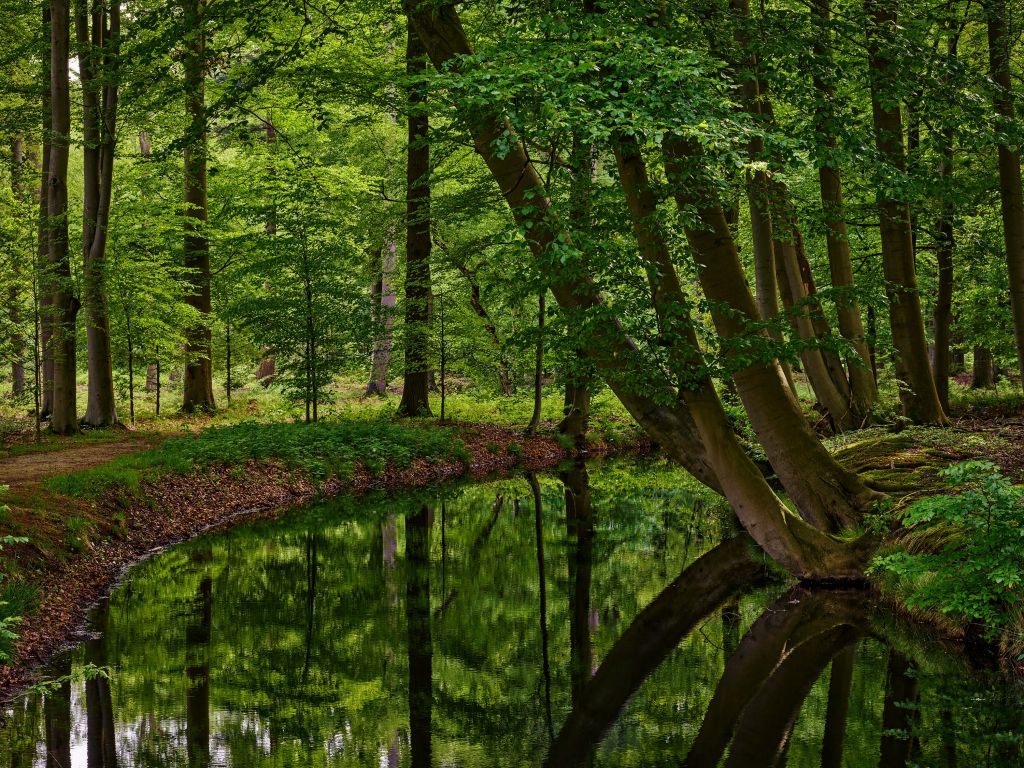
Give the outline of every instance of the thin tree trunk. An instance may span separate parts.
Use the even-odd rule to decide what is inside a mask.
[[[51,78],[50,99],[52,114],[51,149],[48,172],[48,248],[52,279],[53,322],[51,343],[53,347],[53,406],[50,424],[51,431],[60,434],[69,434],[77,431],[76,340],[76,318],[80,303],[74,295],[68,246],[68,201],[67,178],[71,126],[68,59],[69,47],[70,10],[68,0],[50,0],[51,36]]]
[[[413,84],[408,95],[407,198],[407,221],[405,299],[405,331],[404,344],[405,366],[402,398],[398,410],[400,416],[430,416],[429,399],[429,365],[431,277],[430,270],[431,240],[429,118],[425,107],[426,95],[422,84]],[[411,79],[425,75],[428,63],[423,46],[413,26],[409,25],[406,56],[407,74]]]
[[[545,298],[546,290],[542,290],[538,297],[537,341],[536,343],[533,393],[534,397],[532,417],[526,430],[527,435],[531,436],[536,434],[540,426],[542,406],[542,385],[544,358],[544,333],[546,309],[546,303]]]
[[[952,176],[954,153],[954,133],[952,127],[945,127],[941,133],[942,155],[940,174],[945,183],[943,187],[944,198],[941,204],[941,213],[937,223],[936,254],[938,273],[936,302],[933,313],[935,350],[933,361],[933,370],[938,396],[944,411],[949,413],[949,389],[951,346],[950,334],[952,321],[952,301],[954,281],[954,259],[955,245],[953,223],[956,208],[949,197],[953,191],[948,187]],[[955,57],[955,45],[951,40],[950,54]]]
[[[9,338],[11,359],[12,396],[17,399],[25,392],[25,369],[24,365],[25,343],[22,327],[23,313],[21,279],[22,281],[21,260],[18,254],[12,254],[12,272],[8,295],[8,317],[11,329]],[[10,167],[12,192],[16,200],[21,201],[26,198],[26,191],[24,182],[26,161],[23,141],[19,136],[11,140],[11,163]]]
[[[483,321],[485,330],[498,358],[498,374],[500,389],[503,396],[510,396],[513,391],[513,384],[507,360],[503,352],[502,344],[495,325],[489,314],[481,302],[481,292],[473,271],[463,264],[456,264],[456,268],[466,279],[470,286],[470,305],[479,318]]]
[[[1001,139],[998,148],[999,183],[1005,247],[1009,278],[1009,289],[1017,352],[1022,382],[1024,382],[1024,195],[1022,184],[1020,151]],[[1000,135],[1015,123],[1016,117],[1010,66],[1012,46],[1006,0],[985,0],[987,20],[990,75],[996,87],[994,100],[996,111],[1000,118],[998,129]]]
[[[87,322],[88,377],[88,404],[82,423],[95,427],[106,427],[117,423],[113,378],[108,302],[104,285],[104,268],[111,199],[118,90],[116,66],[120,40],[120,1],[116,0],[108,4],[93,0],[91,13],[86,0],[76,0],[75,22],[83,105],[83,174],[84,178],[82,251],[83,255],[83,296]]]
[[[388,375],[393,344],[392,332],[396,299],[394,281],[397,268],[397,250],[394,227],[388,224],[383,246],[371,255],[371,271],[374,281],[371,287],[372,317],[373,324],[376,330],[372,355],[370,381],[366,391],[367,395],[375,394],[382,395],[386,393]]]
[[[54,290],[53,284],[54,270],[50,261],[49,244],[50,231],[49,210],[49,177],[52,140],[51,69],[51,56],[43,56],[42,61],[42,155],[40,171],[39,214],[38,223],[38,249],[36,269],[38,273],[38,309],[40,317],[39,346],[42,360],[41,365],[42,380],[41,385],[40,419],[48,418],[52,412],[53,398],[53,351],[52,346],[53,316],[51,309]],[[44,2],[42,13],[42,32],[45,40],[52,41],[52,31],[49,2]]]
[[[188,28],[183,65],[185,74],[186,111],[190,119],[189,133],[184,153],[184,264],[191,272],[192,289],[185,297],[186,302],[202,314],[199,322],[186,330],[185,363],[182,410],[186,412],[214,410],[211,350],[212,337],[208,318],[211,312],[211,284],[209,245],[205,230],[208,214],[207,185],[207,122],[205,100],[206,55],[205,34],[202,29],[206,0],[184,0],[185,20]]]
[[[881,192],[878,201],[883,265],[893,341],[896,351],[896,371],[904,414],[917,423],[947,424],[947,420],[939,400],[929,360],[917,280],[909,206],[906,201]],[[892,96],[896,71],[889,52],[897,27],[896,0],[865,0],[867,46],[869,60],[875,142],[879,153],[901,174],[906,168],[901,109]]]

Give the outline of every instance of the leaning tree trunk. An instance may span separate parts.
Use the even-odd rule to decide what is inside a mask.
[[[88,401],[83,423],[95,427],[106,427],[117,423],[113,376],[109,313],[104,274],[111,199],[118,89],[116,68],[120,38],[120,1],[114,0],[107,7],[94,0],[91,14],[86,0],[76,0],[75,21],[83,104],[83,230],[82,234],[84,305],[87,317]]]
[[[430,228],[430,152],[428,135],[429,119],[425,106],[426,96],[421,83],[415,83],[410,87],[408,99],[407,196],[407,221],[404,348],[405,364],[403,392],[398,414],[408,416],[430,416],[429,392],[430,374],[429,360],[431,279],[430,272],[431,237]],[[409,78],[423,77],[427,70],[426,53],[413,25],[409,25],[406,61]]]
[[[71,125],[68,58],[70,13],[68,0],[50,0],[51,36],[51,83],[50,94],[52,130],[48,188],[48,249],[50,266],[52,270],[52,307],[53,315],[51,343],[53,347],[53,400],[50,427],[57,434],[68,434],[77,431],[76,342],[76,320],[79,304],[73,290],[68,244],[68,202],[67,179]]]
[[[900,395],[905,415],[917,423],[946,424],[947,419],[940,403],[931,369],[917,284],[912,230],[908,203],[886,192],[880,192],[878,200],[883,267],[889,304],[891,330],[896,353],[896,373],[900,383]],[[897,27],[896,0],[865,0],[867,19],[866,33],[870,75],[875,143],[880,154],[900,175],[907,170],[900,105],[891,97],[897,72],[889,50]]]
[[[186,110],[191,120],[184,155],[184,264],[191,271],[192,289],[185,297],[186,302],[201,314],[199,322],[186,330],[185,363],[182,409],[186,412],[214,410],[211,350],[212,337],[208,318],[212,308],[209,245],[205,230],[208,214],[207,185],[207,124],[205,100],[205,76],[206,56],[205,35],[201,26],[205,8],[205,0],[184,0],[184,9],[189,32],[183,62],[185,76]]]
[[[788,393],[777,365],[756,360],[733,371],[733,379],[752,425],[778,477],[798,508],[806,514],[823,515],[834,528],[854,525],[874,501],[875,496],[856,475],[840,466],[819,441]],[[686,236],[697,262],[697,275],[705,295],[714,308],[712,315],[718,334],[724,339],[739,340],[750,335],[750,326],[758,319],[756,304],[747,284],[736,246],[721,207],[715,202],[698,148],[688,141],[672,138],[664,142],[666,168],[680,210],[697,209],[698,226],[687,229]],[[739,366],[738,361],[730,360],[730,365]],[[728,357],[736,358],[736,349]]]
[[[1004,140],[999,140],[998,152],[1001,208],[1004,231],[1004,238],[1009,279],[1009,290],[1017,352],[1022,382],[1024,382],[1024,192],[1022,184],[1020,151]],[[986,0],[985,7],[987,16],[990,75],[996,87],[995,106],[1001,124],[998,132],[1000,136],[1015,124],[1015,108],[1010,68],[1012,42],[1006,0]]]

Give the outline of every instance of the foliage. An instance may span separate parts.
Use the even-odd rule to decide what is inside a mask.
[[[892,573],[906,580],[909,588],[908,605],[960,616],[981,623],[988,637],[993,637],[1008,621],[1010,611],[1020,605],[1024,580],[1024,489],[1013,486],[992,462],[977,460],[955,465],[941,471],[948,485],[959,493],[929,497],[910,506],[903,514],[903,524],[909,527],[944,531],[943,541],[935,552],[895,552],[877,557],[872,565],[873,571]]]

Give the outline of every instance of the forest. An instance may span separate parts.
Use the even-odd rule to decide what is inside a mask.
[[[978,756],[950,735],[962,701],[922,718],[893,712],[935,672],[906,646],[922,635],[955,646],[943,658],[998,674],[982,683],[1008,694],[1024,657],[1024,5],[1018,0],[0,0],[0,689],[42,699],[28,732],[65,732],[49,718],[73,688],[136,691],[106,666],[57,653],[88,622],[115,622],[108,644],[133,627],[116,589],[100,620],[85,610],[155,549],[218,530],[176,550],[187,611],[202,604],[198,631],[210,643],[211,607],[248,587],[228,580],[220,535],[291,542],[298,521],[310,519],[302,555],[273,566],[290,573],[304,562],[309,601],[300,689],[318,668],[317,708],[339,667],[312,656],[313,595],[354,588],[325,576],[333,586],[315,587],[319,540],[345,573],[365,549],[387,606],[374,608],[368,593],[350,597],[359,610],[385,612],[345,631],[366,633],[367,648],[408,646],[408,722],[391,709],[374,740],[394,740],[397,764],[431,765],[429,700],[462,739],[456,705],[430,685],[431,632],[444,630],[449,540],[484,527],[454,567],[467,602],[501,589],[501,554],[486,548],[510,506],[536,523],[508,534],[506,578],[538,566],[544,722],[522,723],[516,756],[484,742],[446,757],[458,765],[716,764],[733,737],[728,765],[760,765],[760,746],[743,746],[744,717],[768,727],[772,687],[794,691],[768,766],[842,763],[799,750],[812,685],[824,685],[828,712],[881,654],[884,680],[874,702],[855,705],[886,765],[952,765]],[[764,648],[795,642],[804,650],[760,675],[758,696],[722,716],[721,689],[737,661],[724,656],[720,689],[710,691],[692,722],[695,744],[679,742],[656,760],[630,727],[631,695],[649,707],[681,680],[617,650],[692,581],[707,602],[665,619],[678,646],[713,610]],[[580,668],[589,591],[582,607],[577,575],[613,563],[622,574],[598,623],[609,632]],[[446,650],[436,674],[448,685],[497,685],[490,648]],[[566,700],[552,671],[546,578],[560,591],[568,580]],[[787,589],[805,590],[786,639],[760,635],[758,614]],[[187,627],[166,653],[184,654],[180,672],[191,708],[199,669],[191,660],[198,636]],[[204,726],[182,726],[190,734],[183,765],[211,765],[208,690]],[[1024,724],[1001,725],[1006,751],[979,765],[1021,765]],[[452,479],[477,483],[449,532],[442,500]],[[347,680],[343,697],[367,704],[391,678]],[[401,527],[385,501],[360,507],[361,494],[388,491],[402,500]],[[679,570],[647,574],[643,552],[660,552]],[[706,746],[712,716],[731,722],[717,751]],[[62,660],[49,685],[27,659]],[[572,520],[581,498],[587,499],[585,538]],[[401,580],[389,577],[399,543],[405,548]],[[335,502],[344,511],[318,517],[308,505]],[[128,660],[134,676],[168,661]],[[331,724],[318,723],[314,742],[332,743]],[[325,764],[364,764],[328,749]],[[605,505],[590,511],[592,479]],[[889,745],[892,729],[915,734]]]

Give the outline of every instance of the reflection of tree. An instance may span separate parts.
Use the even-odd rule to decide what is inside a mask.
[[[821,768],[842,768],[843,747],[852,681],[856,646],[852,644],[839,652],[833,659],[830,674],[828,699],[822,743]]]
[[[86,680],[87,734],[87,768],[115,768],[117,764],[114,715],[109,678],[102,675],[96,675]],[[94,628],[97,634],[85,644],[85,656],[87,661],[99,667],[107,667],[105,636],[109,612],[109,601],[103,600],[94,615]]]
[[[590,594],[592,575],[594,524],[588,475],[585,463],[579,460],[569,469],[559,474],[564,485],[565,513],[569,547],[568,568],[569,583],[570,647],[570,666],[571,700],[574,707],[579,703],[584,685],[590,678],[593,660],[593,655],[589,624],[590,616]]]
[[[429,534],[432,512],[429,506],[423,505],[418,511],[406,517],[406,558],[408,566],[406,608],[409,677],[408,692],[410,742],[412,768],[429,768],[431,764],[431,741],[433,696],[432,685],[432,635],[431,631]]]
[[[185,635],[186,670],[188,681],[186,696],[186,748],[190,768],[204,768],[210,764],[210,677],[209,648],[211,637],[212,613],[212,579],[206,574],[200,581],[193,604],[193,612],[188,618]],[[210,559],[209,549],[205,548],[195,553],[195,559],[203,563]]]
[[[911,662],[895,650],[890,650],[886,672],[885,695],[882,720],[883,729],[880,750],[879,768],[903,768],[908,765],[912,754],[915,750],[915,720],[914,713],[918,698],[917,683]]]
[[[750,540],[745,536],[722,543],[692,563],[639,614],[611,649],[590,682],[584,687],[580,701],[573,709],[549,750],[545,765],[554,768],[580,765],[590,746],[598,741],[615,720],[623,705],[686,634],[731,596],[753,586],[764,573],[763,567],[754,561],[749,554]]]
[[[70,681],[71,665],[70,658],[66,656],[54,666],[54,675],[64,679],[60,686],[47,693],[44,704],[46,755],[46,768],[66,768],[71,765],[71,690]]]
[[[539,625],[540,631],[545,710],[545,717],[549,738],[554,739],[554,734],[551,707],[551,677],[547,617],[547,592],[544,548],[543,501],[540,486],[535,473],[528,473],[527,479],[531,489],[534,506],[534,520],[538,581],[539,603]]]
[[[833,599],[832,593],[795,590],[788,593],[767,609],[752,626],[729,659],[686,760],[688,768],[717,766],[737,726],[737,721],[757,699],[757,694],[802,644],[844,624],[846,616],[841,609],[845,606],[845,601]],[[791,676],[811,665],[805,664],[786,669],[786,674]],[[781,704],[767,701],[773,717],[782,710]],[[807,690],[828,661],[827,657],[808,684]],[[807,694],[805,690],[794,704],[797,708]],[[780,741],[774,748],[781,751],[785,741]],[[791,723],[783,725],[787,733]],[[760,737],[751,733],[751,739]]]

